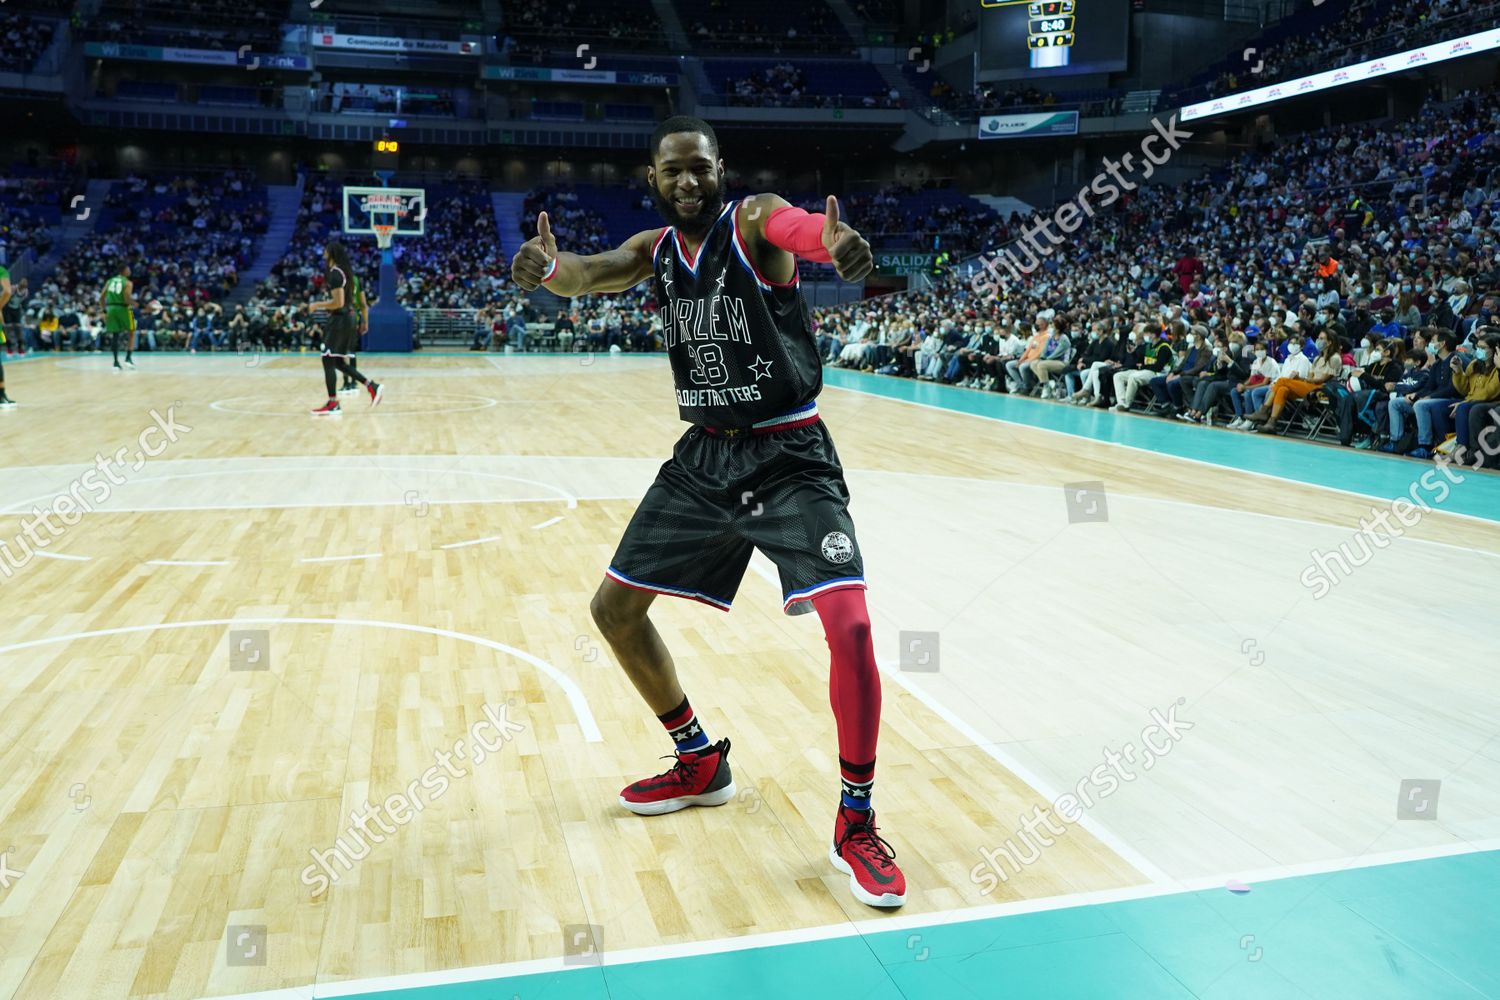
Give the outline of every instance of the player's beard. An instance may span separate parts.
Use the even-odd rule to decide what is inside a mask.
[[[701,189],[702,204],[698,214],[693,217],[684,217],[671,200],[662,195],[657,187],[651,187],[651,195],[657,209],[667,223],[686,235],[693,237],[700,237],[706,234],[716,220],[723,208],[723,199],[722,190],[716,186],[711,190]]]

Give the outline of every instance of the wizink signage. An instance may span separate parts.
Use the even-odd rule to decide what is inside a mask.
[[[610,85],[675,86],[678,81],[677,74],[669,73],[529,67],[486,65],[481,72],[485,79],[542,81]]]

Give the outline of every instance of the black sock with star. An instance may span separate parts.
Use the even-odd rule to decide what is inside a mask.
[[[691,753],[700,752],[708,747],[710,743],[707,733],[698,721],[688,700],[685,696],[680,705],[669,712],[658,716],[674,742],[676,750],[680,753],[686,752]]]

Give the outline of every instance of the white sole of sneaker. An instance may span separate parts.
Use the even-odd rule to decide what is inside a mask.
[[[372,408],[379,405],[383,398],[385,389],[384,385],[378,385],[375,394],[372,399]]]
[[[877,896],[866,891],[855,878],[852,868],[842,859],[834,848],[830,847],[829,858],[834,867],[843,874],[848,875],[852,895],[861,902],[873,907],[884,908],[896,908],[902,906],[905,901],[904,895],[885,893]]]
[[[736,791],[735,783],[731,781],[727,786],[716,791],[694,796],[685,796],[673,799],[647,803],[630,802],[621,795],[620,804],[626,809],[638,815],[662,815],[678,811],[693,806],[719,806],[725,804],[734,798]]]

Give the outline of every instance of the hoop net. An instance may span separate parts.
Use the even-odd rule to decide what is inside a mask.
[[[396,224],[374,224],[373,222],[371,227],[374,232],[377,244],[380,249],[388,249],[391,247],[396,228]]]

